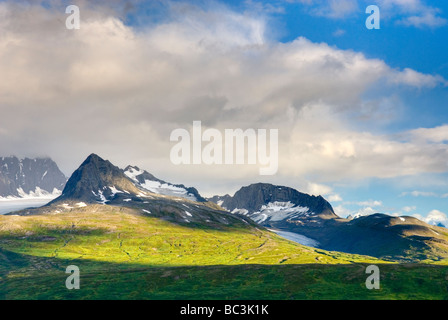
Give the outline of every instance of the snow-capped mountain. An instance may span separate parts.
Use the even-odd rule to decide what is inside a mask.
[[[429,225],[415,218],[409,217],[393,217],[382,214],[377,214],[350,220],[341,218],[335,214],[331,205],[322,196],[311,196],[288,187],[260,183],[241,188],[233,197],[228,195],[222,197],[216,196],[210,199],[218,204],[204,200],[195,189],[166,182],[139,168],[129,166],[124,170],[92,153],[72,175],[66,184],[61,195],[43,207],[25,209],[11,213],[16,215],[55,214],[62,214],[73,211],[96,212],[103,210],[105,205],[113,212],[129,212],[184,225],[189,227],[222,229],[227,226],[238,227],[250,225],[256,228],[261,226],[266,227],[284,237],[303,244],[328,250],[369,255],[386,259],[410,260],[438,259],[440,252],[446,249],[448,242],[445,229]],[[20,173],[24,173],[23,181],[33,180],[25,178],[31,165],[28,160],[16,165],[20,170],[15,173],[8,161],[7,176],[19,177]],[[40,182],[50,173],[49,169],[47,173],[39,171]]]
[[[9,157],[0,157],[0,198],[4,199],[25,198],[46,198],[50,199],[60,195],[63,188],[67,180],[65,176],[59,169],[55,162],[48,158],[41,158],[29,159],[31,158],[20,159],[14,156]]]
[[[159,179],[154,176],[146,171],[139,168],[135,166],[128,166],[123,171],[126,176],[132,180],[142,188],[153,193],[164,195],[184,198],[193,201],[204,202],[206,201],[199,193],[195,188],[191,187],[186,187],[181,184],[172,184]]]
[[[272,226],[275,222],[296,220],[298,218],[327,216],[337,218],[331,205],[321,196],[312,196],[298,191],[292,188],[263,183],[258,183],[243,187],[232,197],[228,195],[222,196],[216,196],[209,199],[232,213],[244,215],[265,226]]]
[[[419,259],[423,256],[432,258],[437,255],[438,250],[442,250],[448,243],[444,230],[438,227],[429,225],[415,218],[409,217],[393,217],[381,214],[344,219],[335,214],[330,203],[320,196],[311,196],[287,187],[259,183],[243,187],[232,196],[215,196],[209,199],[234,214],[246,216],[263,226],[271,229],[275,232],[294,241],[332,251],[340,251],[350,253],[363,254],[388,259],[388,258],[408,260]]]
[[[132,195],[137,195],[141,194],[141,190],[128,178],[124,174],[118,167],[94,154],[91,154],[70,177],[66,184],[61,196],[53,201],[70,200],[75,199],[91,203],[105,203],[111,200],[115,197],[121,194]]]
[[[61,195],[44,207],[37,209],[26,209],[15,214],[27,215],[38,214],[60,214],[72,210],[96,210],[94,206],[103,205],[109,205],[121,210],[120,208],[135,210],[141,214],[166,220],[171,222],[180,223],[192,226],[198,225],[216,228],[229,225],[257,225],[249,219],[226,212],[213,203],[205,200],[196,189],[169,183],[156,178],[151,174],[136,167],[128,166],[123,170],[95,154],[91,154],[70,177]]]
[[[128,166],[124,170],[117,167],[107,160],[101,158],[95,154],[91,154],[72,175],[68,181],[60,197],[54,201],[69,199],[76,199],[93,203],[107,203],[118,199],[141,198],[149,196],[151,197],[155,196],[181,198],[191,201],[202,202],[206,201],[195,188],[189,188],[182,185],[171,184],[155,177],[151,174],[134,166]]]
[[[309,216],[315,214],[307,207],[303,207],[299,205],[294,204],[289,201],[285,202],[274,201],[262,206],[259,211],[254,212],[251,216],[253,220],[259,223],[266,221],[280,221],[286,219],[292,219],[305,216]]]

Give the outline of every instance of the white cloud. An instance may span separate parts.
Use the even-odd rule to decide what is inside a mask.
[[[314,8],[313,13],[317,15],[324,16],[331,18],[344,18],[351,15],[359,10],[358,4],[358,0],[327,0],[319,6]]]
[[[354,205],[362,207],[376,207],[383,206],[383,205],[382,201],[374,200],[368,200],[366,201],[351,202],[351,201],[344,202],[344,204],[349,205]]]
[[[370,200],[368,201],[364,201],[355,203],[358,205],[361,206],[376,207],[381,206],[384,204],[380,201],[374,200]]]
[[[333,194],[328,196],[328,200],[330,203],[335,202],[339,202],[343,201],[342,197],[338,194]]]
[[[435,76],[421,73],[411,69],[406,68],[403,70],[391,75],[389,79],[390,82],[396,84],[402,84],[420,88],[426,87],[431,88],[441,85],[447,86],[448,82],[442,77],[437,75]]]
[[[368,0],[358,1],[360,0],[289,0],[288,2],[302,3],[311,15],[321,16],[333,19],[345,19],[353,17],[355,14],[364,13],[365,8],[369,5],[376,4],[380,9],[382,19],[394,20],[398,24],[409,27],[426,28],[438,28],[446,25],[448,20],[441,16],[442,11],[438,8],[427,5],[423,0],[379,0],[374,3]]]
[[[420,191],[414,190],[416,191],[408,192],[404,192],[399,195],[401,196],[405,196],[410,195],[414,197],[437,197],[439,196],[435,193],[434,192]]]
[[[339,206],[334,207],[334,210],[335,214],[342,218],[344,218],[348,217],[348,216],[353,214],[353,212],[342,205],[337,205]]]
[[[366,132],[359,132],[349,129],[347,125],[334,110],[327,106],[318,104],[303,107],[290,135],[289,150],[290,152],[281,159],[281,167],[286,168],[290,174],[303,175],[311,173],[320,176],[324,176],[329,181],[336,181],[349,176],[361,179],[368,177],[374,177],[389,178],[431,172],[446,172],[448,167],[446,159],[448,154],[446,146],[418,141],[398,139],[394,136],[376,135]]]
[[[353,216],[357,217],[371,215],[379,212],[374,209],[375,208],[369,207],[365,207],[358,210],[358,212]]]
[[[438,16],[433,12],[427,12],[423,15],[419,16],[413,16],[407,17],[398,22],[406,26],[413,26],[419,28],[427,27],[434,28],[445,26],[447,23],[447,19]]]
[[[415,206],[406,206],[402,208],[403,211],[407,213],[411,212],[416,210],[418,208]]]
[[[290,43],[279,43],[266,38],[266,20],[243,13],[237,13],[222,7],[205,10],[193,6],[180,8],[173,4],[168,10],[181,10],[159,24],[136,30],[126,25],[107,8],[98,3],[94,10],[85,2],[82,11],[81,30],[66,30],[64,22],[66,17],[63,11],[32,5],[25,7],[3,1],[0,5],[0,68],[3,80],[0,84],[0,142],[3,153],[20,155],[51,155],[69,175],[87,154],[95,152],[123,166],[132,162],[166,178],[175,177],[176,181],[201,187],[206,186],[204,181],[216,178],[232,183],[258,179],[258,167],[236,166],[174,166],[169,163],[170,131],[180,127],[188,129],[194,120],[201,120],[205,126],[222,130],[226,128],[280,128],[279,144],[280,164],[278,181],[312,177],[316,184],[304,185],[307,192],[337,197],[326,184],[337,179],[362,179],[366,177],[392,177],[447,170],[445,147],[425,140],[406,140],[357,129],[348,119],[348,115],[359,114],[366,92],[384,81],[419,88],[440,84],[439,78],[407,69],[398,72],[379,59],[370,59],[358,52],[337,49],[324,43],[314,43],[302,37]]]
[[[306,193],[317,196],[320,195],[327,195],[331,193],[332,193],[332,188],[326,185],[316,183],[308,182],[305,188],[303,189]]]
[[[448,218],[446,214],[438,210],[431,210],[426,217],[424,217],[418,214],[412,215],[415,217],[429,224],[434,225],[443,224],[446,228],[448,225]]]
[[[346,31],[342,29],[338,29],[333,32],[333,36],[338,37],[340,37],[346,34]]]
[[[427,140],[426,141],[438,143],[443,143],[448,142],[448,125],[437,126],[439,127],[429,128],[421,128],[413,130],[409,132],[413,139],[423,141]]]
[[[419,28],[423,28],[427,27],[431,28],[435,28],[443,26],[447,24],[448,20],[440,16],[441,10],[435,7],[430,6],[421,0],[379,0],[378,4],[387,17],[393,16],[398,19],[396,23],[406,26],[411,26]]]

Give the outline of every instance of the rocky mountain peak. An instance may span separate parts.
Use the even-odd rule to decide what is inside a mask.
[[[0,197],[30,197],[48,196],[52,194],[58,194],[63,188],[67,180],[65,176],[59,169],[55,162],[49,158],[28,158],[20,159],[14,155],[10,157],[0,157]]]
[[[228,210],[251,215],[260,213],[264,210],[269,210],[272,214],[276,211],[282,211],[283,213],[287,210],[292,213],[294,211],[315,215],[327,215],[337,217],[330,203],[325,200],[322,196],[314,196],[302,193],[290,187],[280,186],[264,183],[258,183],[243,187],[235,193],[233,197],[227,195],[222,197],[216,196],[209,200],[221,205]]]
[[[140,191],[128,177],[119,168],[115,166],[109,161],[102,158],[95,154],[91,154],[86,159],[72,175],[69,179],[60,197],[54,201],[73,199],[89,202],[103,202],[118,190],[132,194],[138,194]]]

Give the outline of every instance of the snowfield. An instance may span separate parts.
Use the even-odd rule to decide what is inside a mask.
[[[146,182],[139,185],[146,190],[147,190],[154,193],[164,195],[184,198],[193,201],[197,201],[196,197],[189,193],[186,189],[179,187],[166,183],[162,183],[158,181],[146,180],[144,181]]]
[[[313,214],[308,207],[304,207],[298,206],[288,201],[289,202],[272,202],[265,205],[261,207],[260,211],[254,212],[250,217],[259,224],[267,220],[274,221],[279,221],[287,219],[295,218],[301,216],[307,216]]]
[[[133,167],[131,167],[123,173],[132,180],[138,185],[142,188],[153,193],[169,196],[184,198],[193,201],[197,201],[198,199],[184,188],[173,185],[169,183],[163,183],[159,181],[155,180],[149,180],[147,179],[141,184],[136,177],[146,172],[143,170],[138,170]]]
[[[30,193],[25,193],[23,189],[18,187],[17,191],[19,195],[19,197],[10,196],[4,197],[0,197],[0,202],[9,201],[31,200],[52,200],[56,198],[62,194],[62,190],[54,189],[51,193],[41,189],[42,188],[36,187],[35,191],[30,191]]]
[[[5,214],[11,212],[20,210],[32,207],[39,207],[44,205],[61,195],[61,191],[55,188],[52,193],[50,193],[37,187],[36,186],[35,192],[32,191],[28,194],[24,192],[22,188],[16,189],[21,197],[15,197],[11,196],[5,197],[0,197],[0,214]]]

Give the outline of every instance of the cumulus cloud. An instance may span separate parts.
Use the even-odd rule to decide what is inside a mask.
[[[438,197],[437,193],[425,191],[421,191],[413,190],[415,191],[408,192],[404,192],[399,195],[402,196],[406,196],[410,195],[414,197]]]
[[[446,227],[447,225],[448,227],[448,216],[444,213],[438,210],[432,210],[424,217],[418,214],[412,215],[415,217],[429,224],[433,225],[437,225],[441,224]]]
[[[314,43],[302,37],[288,43],[279,43],[266,36],[266,21],[262,18],[234,12],[224,7],[206,9],[172,3],[166,9],[176,11],[161,22],[137,28],[124,24],[121,13],[97,3],[79,2],[82,18],[80,30],[66,30],[63,5],[50,7],[2,2],[0,6],[0,72],[4,80],[0,84],[0,144],[3,153],[21,156],[49,155],[54,158],[68,175],[90,152],[95,152],[124,167],[131,162],[169,179],[211,189],[210,180],[215,178],[235,185],[258,179],[258,167],[244,166],[175,166],[170,163],[170,132],[177,128],[191,129],[193,120],[201,120],[205,128],[223,129],[228,128],[279,128],[279,174],[270,182],[305,186],[310,193],[333,194],[327,183],[342,178],[388,177],[446,171],[447,148],[439,144],[411,138],[406,141],[390,136],[360,131],[348,122],[346,115],[360,112],[360,106],[365,105],[364,94],[381,82],[418,88],[441,85],[441,78],[409,69],[397,70],[390,67],[382,60],[368,58],[361,53],[332,47],[324,43]],[[309,176],[315,178],[316,185],[308,183]]]
[[[381,14],[381,18],[395,21],[397,24],[408,27],[427,28],[438,28],[446,25],[448,20],[442,16],[442,12],[439,8],[428,5],[424,0],[379,0],[375,3],[380,8]],[[298,3],[304,6],[310,14],[335,19],[345,19],[350,18],[358,14],[364,14],[365,8],[373,2],[365,0],[290,0],[287,2]]]
[[[399,140],[392,136],[375,134],[348,129],[343,120],[338,121],[338,116],[328,106],[316,104],[307,106],[302,109],[291,133],[291,138],[289,142],[290,152],[283,160],[288,163],[284,166],[290,174],[301,175],[311,173],[324,175],[329,180],[339,180],[349,176],[361,179],[368,177],[390,178],[399,176],[412,175],[427,172],[445,172],[447,168],[446,156],[448,151],[444,144],[429,144],[421,141],[405,140]]]
[[[330,203],[335,202],[339,202],[343,201],[343,198],[338,194],[332,194],[328,196],[328,200]]]
[[[442,77],[437,75],[436,76],[424,74],[408,68],[406,68],[402,71],[400,71],[395,74],[391,76],[389,80],[393,83],[398,84],[403,84],[420,88],[426,87],[433,88],[437,86],[442,85],[447,86],[448,82]]]
[[[377,213],[377,212],[374,208],[370,207],[365,207],[361,209],[354,215],[357,216],[366,216],[371,215]]]
[[[415,206],[406,206],[402,208],[403,211],[407,213],[411,212],[416,210],[418,208]]]
[[[356,204],[360,206],[364,206],[375,207],[381,206],[384,204],[380,201],[376,200],[368,200],[370,201],[365,201],[357,202]]]
[[[430,28],[434,28],[441,27],[447,24],[448,20],[440,16],[441,10],[438,8],[427,5],[425,1],[421,0],[380,0],[379,5],[384,8],[389,15],[399,15],[402,17],[397,19],[397,23],[407,26],[411,26],[419,28],[429,27]]]
[[[336,215],[338,215],[340,217],[345,218],[353,214],[353,212],[342,205],[338,205],[333,208]]]
[[[357,218],[362,216],[366,216],[381,212],[383,205],[382,201],[374,200],[368,200],[366,201],[360,201],[356,202],[346,201],[339,205],[334,208],[336,214],[344,218],[350,216],[354,218]],[[342,201],[342,199],[339,200]]]
[[[437,143],[444,143],[448,142],[448,125],[437,126],[439,127],[429,128],[421,128],[410,131],[409,134],[413,139],[423,141],[427,140],[426,141]]]
[[[400,23],[407,26],[414,26],[418,28],[428,27],[433,28],[444,26],[448,23],[446,19],[439,16],[437,16],[435,12],[427,12],[423,15],[419,16],[413,16],[407,17],[401,20]]]

